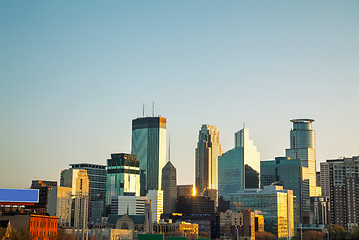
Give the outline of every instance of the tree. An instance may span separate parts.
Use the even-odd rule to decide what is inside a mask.
[[[355,240],[359,239],[359,227],[358,227],[354,229],[348,237],[348,240]]]
[[[345,229],[342,226],[334,224],[335,225],[330,226],[327,228],[329,233],[330,237],[331,240],[345,240],[347,235],[347,233]]]
[[[269,232],[265,232],[265,231],[263,232],[256,232],[255,235],[255,239],[258,240],[275,240],[276,238],[277,237],[273,234]]]
[[[323,232],[318,231],[314,231],[310,230],[312,231],[307,231],[304,233],[303,234],[303,239],[308,240],[324,240],[325,234],[321,233]]]

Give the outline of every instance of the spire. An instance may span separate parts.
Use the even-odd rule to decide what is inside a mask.
[[[170,159],[171,156],[170,151],[170,134],[169,136],[169,149],[168,153],[169,151],[168,156],[168,162],[172,161]]]

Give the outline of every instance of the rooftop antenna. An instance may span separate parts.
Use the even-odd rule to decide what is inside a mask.
[[[245,128],[245,121],[243,124],[243,128]]]
[[[153,100],[152,111],[152,115],[154,118],[154,102]]]
[[[169,149],[168,158],[168,162],[172,161],[170,159],[171,154],[170,153],[170,135],[169,137]]]
[[[144,111],[144,102],[143,105],[143,118],[145,116]]]

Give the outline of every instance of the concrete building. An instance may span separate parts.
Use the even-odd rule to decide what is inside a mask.
[[[315,120],[309,119],[294,119],[290,121],[293,122],[293,128],[290,132],[290,149],[286,149],[286,156],[292,159],[301,159],[303,167],[307,167],[309,170],[309,181],[310,197],[321,196],[321,189],[317,186],[316,181],[316,157],[315,136],[315,132],[312,128],[312,122]]]
[[[89,179],[87,174],[87,170],[81,169],[74,169],[70,168],[70,169],[61,170],[60,187],[67,187],[72,189],[71,195],[72,201],[71,206],[71,210],[74,214],[71,214],[71,226],[74,226],[76,228],[81,228],[88,223],[88,215],[90,197],[89,192]]]
[[[343,226],[347,231],[351,231],[354,228],[358,226],[359,220],[359,194],[358,196],[359,188],[359,156],[354,156],[351,158],[343,158],[331,160],[327,160],[329,167],[330,191],[330,201],[331,219],[331,223]]]
[[[152,209],[152,218],[153,222],[159,222],[160,220],[161,214],[163,214],[163,191],[161,190],[149,190],[146,196],[148,200],[149,203],[151,203]]]
[[[104,210],[105,203],[104,203],[106,195],[106,166],[102,165],[86,163],[79,163],[77,164],[70,164],[71,168],[76,169],[83,169],[87,170],[87,174],[89,179],[90,203],[90,222],[100,222],[104,214],[105,208]]]
[[[297,204],[299,209],[299,216],[298,223],[303,223],[310,224],[310,215],[311,211],[310,207],[309,184],[309,169],[302,166],[303,162],[299,159],[291,159],[288,157],[276,157],[275,160],[269,161],[261,161],[261,187],[268,186],[273,184],[283,186],[283,188],[289,190],[293,190],[293,193],[296,197]]]
[[[165,239],[170,239],[167,237],[174,237],[179,238],[177,237],[185,238],[191,240],[199,239],[198,238],[198,224],[194,223],[182,222],[171,223],[165,222],[161,222],[159,223],[155,223],[153,227],[153,230],[155,234],[163,234],[163,236],[167,238]]]
[[[330,202],[329,197],[322,196],[320,197],[311,197],[310,199],[311,203],[312,223],[312,224],[321,225],[330,225],[331,221],[330,218],[331,214],[330,209]]]
[[[118,196],[131,195],[140,196],[140,160],[137,159],[136,155],[123,153],[118,153],[114,154],[111,154],[111,159],[107,159],[107,172],[106,195],[106,204],[109,205],[113,196]]]
[[[66,187],[53,187],[53,188],[49,190],[48,197],[47,213],[51,216],[55,216],[59,218],[58,223],[58,224],[60,228],[73,226],[71,222],[72,216],[71,217],[72,201],[73,197],[71,197],[72,193],[72,188]]]
[[[144,117],[135,119],[132,122],[132,149],[131,153],[137,155],[137,159],[140,159],[141,181],[141,196],[145,196],[148,190],[162,190],[161,180],[162,182],[162,170],[166,162],[166,118],[162,117]]]
[[[111,199],[111,215],[125,215],[123,214],[132,215],[144,215],[145,213],[145,206],[147,201],[147,197],[139,196],[113,196]]]
[[[330,183],[329,168],[329,164],[326,162],[321,162],[320,165],[320,184],[322,196],[329,197],[330,195]]]
[[[197,194],[202,195],[209,189],[213,189],[218,190],[218,157],[222,155],[222,151],[220,143],[219,133],[216,127],[214,126],[203,124],[199,132],[197,147],[195,152],[196,156],[195,163],[195,185]]]
[[[236,239],[251,240],[255,240],[255,217],[254,213],[249,209],[245,209],[239,212],[233,212],[232,210],[228,210],[225,212],[220,214],[220,231],[221,239]]]
[[[172,213],[174,213],[176,208],[177,192],[177,186],[176,169],[170,161],[169,160],[162,170],[162,180],[163,200],[163,210],[165,214]]]
[[[284,190],[282,186],[266,186],[262,189],[245,189],[237,193],[231,195],[231,209],[234,211],[240,211],[244,209],[250,209],[254,212],[262,213],[264,220],[265,230],[274,233],[279,238],[290,238],[295,235],[294,228],[294,211],[293,207],[294,205],[293,190]]]

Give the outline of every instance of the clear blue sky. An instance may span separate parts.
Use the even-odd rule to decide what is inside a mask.
[[[269,160],[284,154],[289,145],[290,118],[313,118],[317,137],[317,162],[342,156],[359,155],[358,128],[359,108],[359,1],[201,1],[0,1],[0,187],[29,187],[32,179],[58,180],[61,169],[69,168],[68,163],[86,162],[104,164],[113,152],[131,152],[131,120],[142,115],[142,104],[145,103],[147,115],[151,113],[151,104],[155,101],[155,112],[167,118],[168,132],[171,136],[171,160],[176,165],[179,184],[194,183],[194,153],[199,129],[203,123],[214,125],[219,129],[223,151],[233,148],[233,134],[242,128],[244,122],[260,152],[262,160]]]

